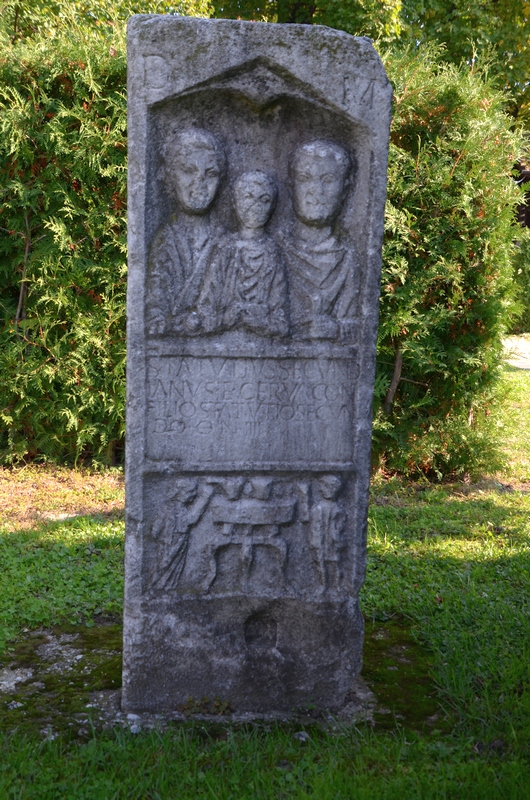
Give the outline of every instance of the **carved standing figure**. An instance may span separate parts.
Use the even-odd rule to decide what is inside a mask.
[[[163,509],[161,514],[155,518],[152,528],[152,536],[156,543],[156,551],[157,557],[155,578],[152,585],[155,590],[172,590],[176,588],[185,566],[191,530],[200,520],[215,490],[213,486],[207,485],[199,491],[197,480],[190,478],[181,478],[176,483],[176,490],[168,504]]]
[[[342,146],[329,141],[315,140],[297,147],[290,164],[290,178],[295,221],[292,230],[282,238],[287,261],[291,296],[291,315],[294,334],[302,338],[351,340],[359,289],[359,267],[354,245],[349,239],[336,233],[334,227],[349,189],[352,167],[351,158]]]
[[[287,289],[283,260],[279,245],[266,233],[266,226],[274,209],[277,193],[277,188],[271,177],[260,171],[244,172],[235,182],[232,191],[234,207],[239,224],[238,232],[224,236],[216,248],[197,306],[203,328],[207,331],[224,330],[243,328],[261,335],[285,336],[288,332]]]
[[[195,333],[199,325],[195,307],[212,248],[221,233],[212,222],[210,214],[225,168],[225,156],[221,143],[212,133],[202,129],[192,128],[171,132],[163,148],[163,176],[166,189],[176,208],[169,220],[159,228],[152,242],[149,255],[147,294],[147,319],[148,331],[152,336],[169,332]]]
[[[342,489],[342,480],[340,476],[330,474],[322,477],[316,484],[316,491],[318,495],[310,509],[310,525],[309,544],[313,558],[323,589],[339,589],[341,580],[341,565],[342,551],[345,545],[343,538],[346,522],[346,514],[338,498]]]

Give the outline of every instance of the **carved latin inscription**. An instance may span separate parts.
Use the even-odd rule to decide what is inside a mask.
[[[264,464],[350,464],[353,458],[351,443],[353,377],[351,359],[281,358],[238,358],[177,356],[151,359],[149,367],[148,456],[153,459],[179,460],[187,453],[191,468],[196,462],[217,467],[232,462],[257,465]],[[331,422],[333,426],[333,437],[328,436]]]

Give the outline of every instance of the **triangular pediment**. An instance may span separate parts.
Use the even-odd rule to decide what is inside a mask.
[[[258,109],[269,105],[281,97],[288,95],[295,95],[320,104],[326,104],[325,98],[321,97],[307,84],[301,81],[284,68],[264,58],[260,57],[239,65],[188,88],[184,94],[204,90],[228,90],[243,96],[249,102]]]

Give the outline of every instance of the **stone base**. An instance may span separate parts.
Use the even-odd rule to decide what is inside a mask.
[[[347,695],[361,668],[363,622],[357,601],[350,598],[333,601],[306,602],[297,600],[232,596],[204,598],[182,598],[170,603],[166,600],[151,600],[142,618],[133,622],[126,617],[125,642],[125,664],[122,707],[127,713],[180,711],[205,698],[216,699],[234,713],[289,712],[310,707],[339,713],[348,702]]]

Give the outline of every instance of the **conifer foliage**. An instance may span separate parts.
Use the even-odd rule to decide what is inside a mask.
[[[493,439],[487,425],[502,356],[502,337],[514,312],[512,268],[516,235],[515,208],[522,194],[510,176],[523,143],[505,112],[505,96],[492,87],[485,76],[464,65],[459,68],[442,62],[443,52],[431,47],[417,52],[388,53],[385,65],[394,86],[394,110],[389,157],[388,198],[386,215],[373,451],[388,467],[401,471],[439,476],[484,468],[492,454]]]
[[[79,25],[72,16],[71,25],[17,42],[2,33],[0,64],[0,294],[4,322],[0,331],[0,410],[1,420],[0,447],[4,460],[38,456],[75,460],[88,454],[112,462],[123,439],[124,425],[126,238],[126,137],[125,48],[122,28]]]
[[[7,462],[34,457],[75,460],[90,458],[110,463],[120,457],[124,438],[125,372],[126,197],[126,70],[124,22],[110,17],[83,19],[84,10],[54,28],[26,24],[25,33],[10,34],[0,26],[0,301],[3,321],[0,330],[0,460]],[[510,315],[515,206],[521,195],[510,175],[522,144],[503,111],[503,97],[469,67],[441,66],[440,53],[427,48],[419,52],[389,53],[385,63],[395,89],[383,273],[374,434],[374,458],[391,470],[440,476],[481,467],[491,442],[481,423],[489,413],[501,356],[501,337]]]

